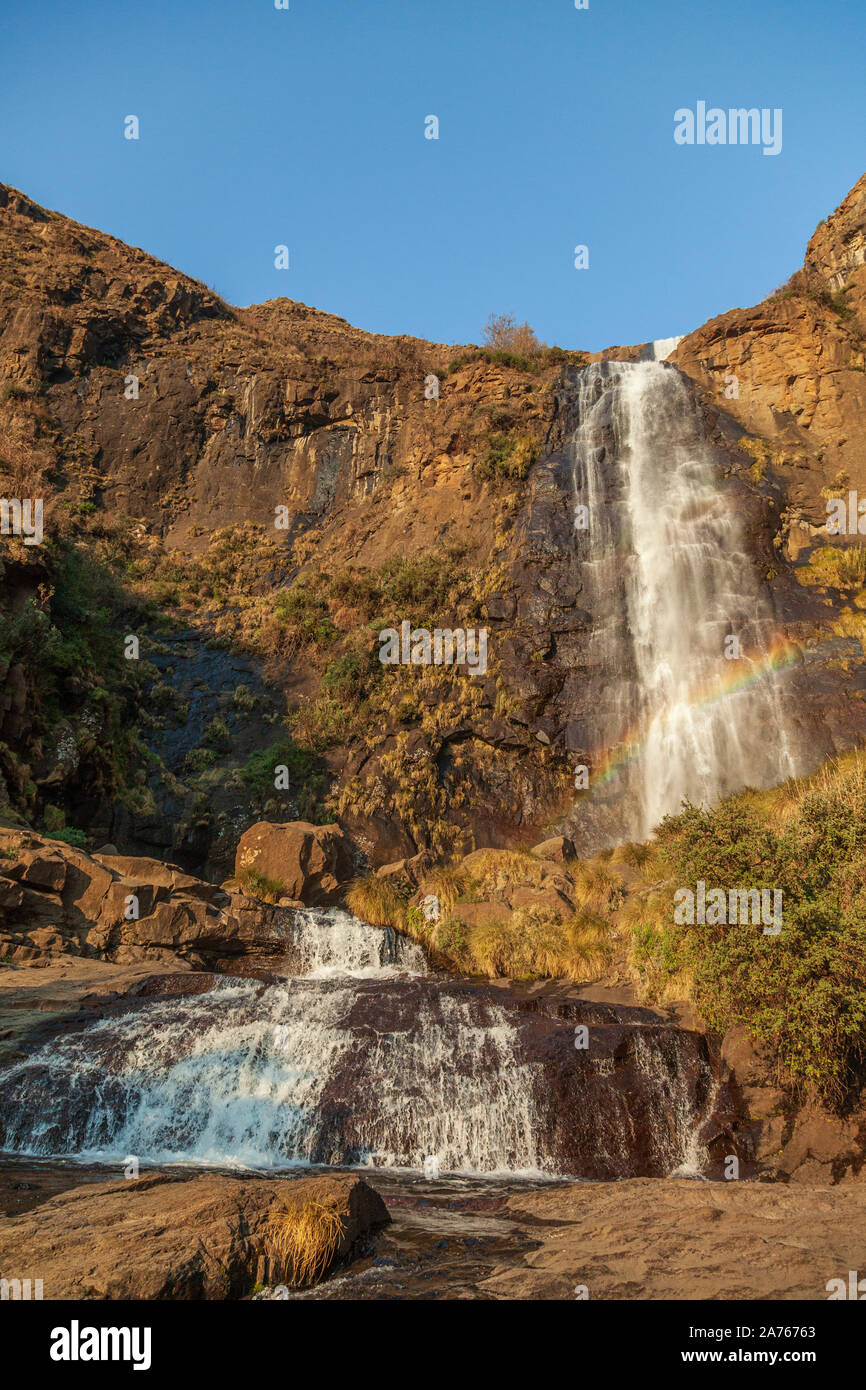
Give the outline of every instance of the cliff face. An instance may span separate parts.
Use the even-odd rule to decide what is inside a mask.
[[[762,435],[795,457],[785,470],[790,506],[817,526],[826,523],[826,505],[819,488],[832,484],[841,469],[850,478],[852,487],[866,488],[866,339],[866,176],[862,177],[838,209],[819,226],[808,244],[803,268],[769,298],[751,309],[734,309],[713,319],[682,340],[672,360],[750,433]]]
[[[3,697],[0,762],[10,809],[37,825],[64,820],[130,850],[169,853],[196,870],[221,873],[251,817],[337,814],[376,863],[421,849],[529,841],[572,812],[574,766],[586,760],[592,684],[572,519],[574,491],[568,440],[575,427],[576,376],[585,355],[548,350],[529,359],[363,333],[339,319],[284,299],[234,310],[203,285],[110,237],[77,224],[0,185],[0,416],[3,495],[46,497],[45,546],[3,537]],[[840,588],[821,563],[827,489],[866,485],[864,368],[866,179],[810,241],[804,271],[763,305],[722,315],[682,341],[674,361],[695,384],[720,471],[728,475],[781,625],[812,657],[794,683],[800,720],[818,755],[855,742],[863,730],[860,585]],[[490,662],[484,679],[445,669],[381,671],[375,632],[406,618],[415,625],[488,626]],[[143,662],[123,662],[123,640],[140,635]],[[289,787],[275,788],[275,766],[289,767]],[[593,356],[634,359],[638,347]],[[36,661],[41,641],[52,659]]]

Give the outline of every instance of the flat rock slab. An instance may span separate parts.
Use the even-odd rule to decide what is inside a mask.
[[[829,1279],[848,1279],[848,1270],[866,1270],[866,1185],[814,1187],[759,1183],[635,1179],[614,1183],[589,1183],[512,1197],[506,1210],[539,1245],[525,1256],[522,1265],[503,1267],[479,1285],[479,1296],[503,1299],[575,1299],[576,1286],[586,1286],[590,1300],[827,1300]]]
[[[62,1019],[102,1000],[107,1001],[124,996],[130,991],[159,975],[175,975],[190,968],[183,962],[170,963],[156,962],[122,965],[79,957],[63,955],[33,963],[15,966],[0,966],[0,1062],[14,1054],[17,1041],[36,1026],[44,1026],[49,1019]]]
[[[42,1278],[44,1299],[140,1299],[213,1300],[245,1297],[258,1285],[280,1278],[267,1255],[267,1227],[275,1214],[313,1200],[334,1211],[341,1218],[342,1234],[331,1264],[349,1259],[367,1233],[390,1220],[383,1200],[359,1176],[317,1176],[297,1179],[239,1178],[209,1174],[189,1177],[158,1174],[77,1187],[42,1203],[37,1209],[0,1221],[0,1272],[4,1278]]]

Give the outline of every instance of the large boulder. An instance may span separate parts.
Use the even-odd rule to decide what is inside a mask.
[[[316,826],[306,821],[281,823],[258,822],[241,836],[236,855],[235,874],[242,886],[248,886],[254,892],[257,880],[278,886],[282,896],[298,900],[307,905],[326,905],[337,900],[341,886],[352,874],[352,855],[348,839],[338,825]]]
[[[38,1209],[6,1219],[0,1227],[0,1268],[41,1277],[44,1299],[150,1299],[213,1300],[248,1296],[260,1284],[284,1282],[271,1239],[272,1224],[282,1213],[295,1214],[312,1205],[339,1218],[339,1236],[324,1272],[351,1256],[367,1233],[390,1220],[383,1200],[362,1178],[349,1175],[291,1180],[241,1179],[218,1175],[183,1177],[157,1174],[98,1184],[84,1184],[41,1204]]]

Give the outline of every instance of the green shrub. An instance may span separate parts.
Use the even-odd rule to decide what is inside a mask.
[[[538,446],[530,435],[516,431],[495,432],[490,438],[489,446],[478,468],[479,476],[486,479],[505,478],[516,480],[524,480],[538,457]]]
[[[753,1037],[768,1048],[787,1084],[815,1090],[825,1102],[839,1105],[862,1084],[866,1044],[866,887],[861,873],[866,844],[866,764],[861,759],[806,787],[785,818],[751,793],[740,793],[711,811],[687,806],[679,816],[666,818],[658,832],[660,852],[677,886],[695,890],[699,879],[711,888],[781,890],[783,926],[779,935],[764,935],[760,924],[674,924],[672,893],[668,920],[637,930],[634,957],[639,973],[654,972],[658,980],[684,969],[693,973],[695,1001],[710,1026],[721,1032],[735,1024],[745,1024]]]
[[[71,827],[57,830],[51,834],[51,838],[61,841],[72,847],[83,849],[87,846],[87,837],[84,831]]]
[[[278,880],[270,879],[259,871],[253,868],[245,868],[237,874],[236,881],[245,895],[270,903],[275,903],[284,893],[284,884]]]
[[[187,752],[184,761],[185,772],[191,775],[195,775],[212,767],[217,759],[217,754],[212,748],[204,747],[198,747]]]
[[[272,797],[277,790],[275,786],[276,768],[283,766],[287,769],[289,786],[286,790],[297,807],[299,817],[321,824],[330,819],[323,802],[331,780],[327,767],[312,750],[300,747],[290,735],[284,735],[267,749],[257,751],[250,756],[241,774],[242,780],[264,797]]]
[[[203,738],[204,743],[214,748],[222,750],[226,749],[230,743],[230,731],[225,721],[217,716],[213,718],[204,733]]]

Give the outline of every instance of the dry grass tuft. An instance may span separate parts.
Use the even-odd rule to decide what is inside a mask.
[[[581,861],[569,865],[569,871],[574,881],[574,897],[581,906],[596,911],[611,911],[622,901],[623,891],[619,876],[597,858],[593,860]]]
[[[436,895],[441,908],[446,909],[455,905],[461,897],[469,891],[472,881],[469,874],[459,865],[444,865],[433,868],[423,879],[420,890],[423,895]]]
[[[517,885],[540,886],[545,872],[543,861],[537,859],[527,850],[486,850],[472,864],[471,872],[477,888],[479,900],[494,897]]]
[[[554,912],[535,907],[517,910],[509,920],[488,923],[471,929],[468,938],[469,955],[476,971],[491,976],[507,976],[514,979],[567,978],[577,983],[596,978],[604,971],[613,953],[607,924],[585,912],[566,919]]]
[[[641,869],[651,857],[652,851],[648,844],[639,842],[630,842],[616,846],[612,858],[612,863],[622,863],[636,870]]]
[[[405,897],[389,879],[378,877],[375,873],[357,876],[348,886],[345,896],[347,907],[357,917],[371,925],[405,930],[406,925],[407,905]]]
[[[267,1249],[277,1274],[289,1284],[301,1287],[312,1284],[326,1273],[343,1238],[344,1227],[341,1215],[330,1206],[316,1197],[278,1212],[270,1220],[266,1235]]]

